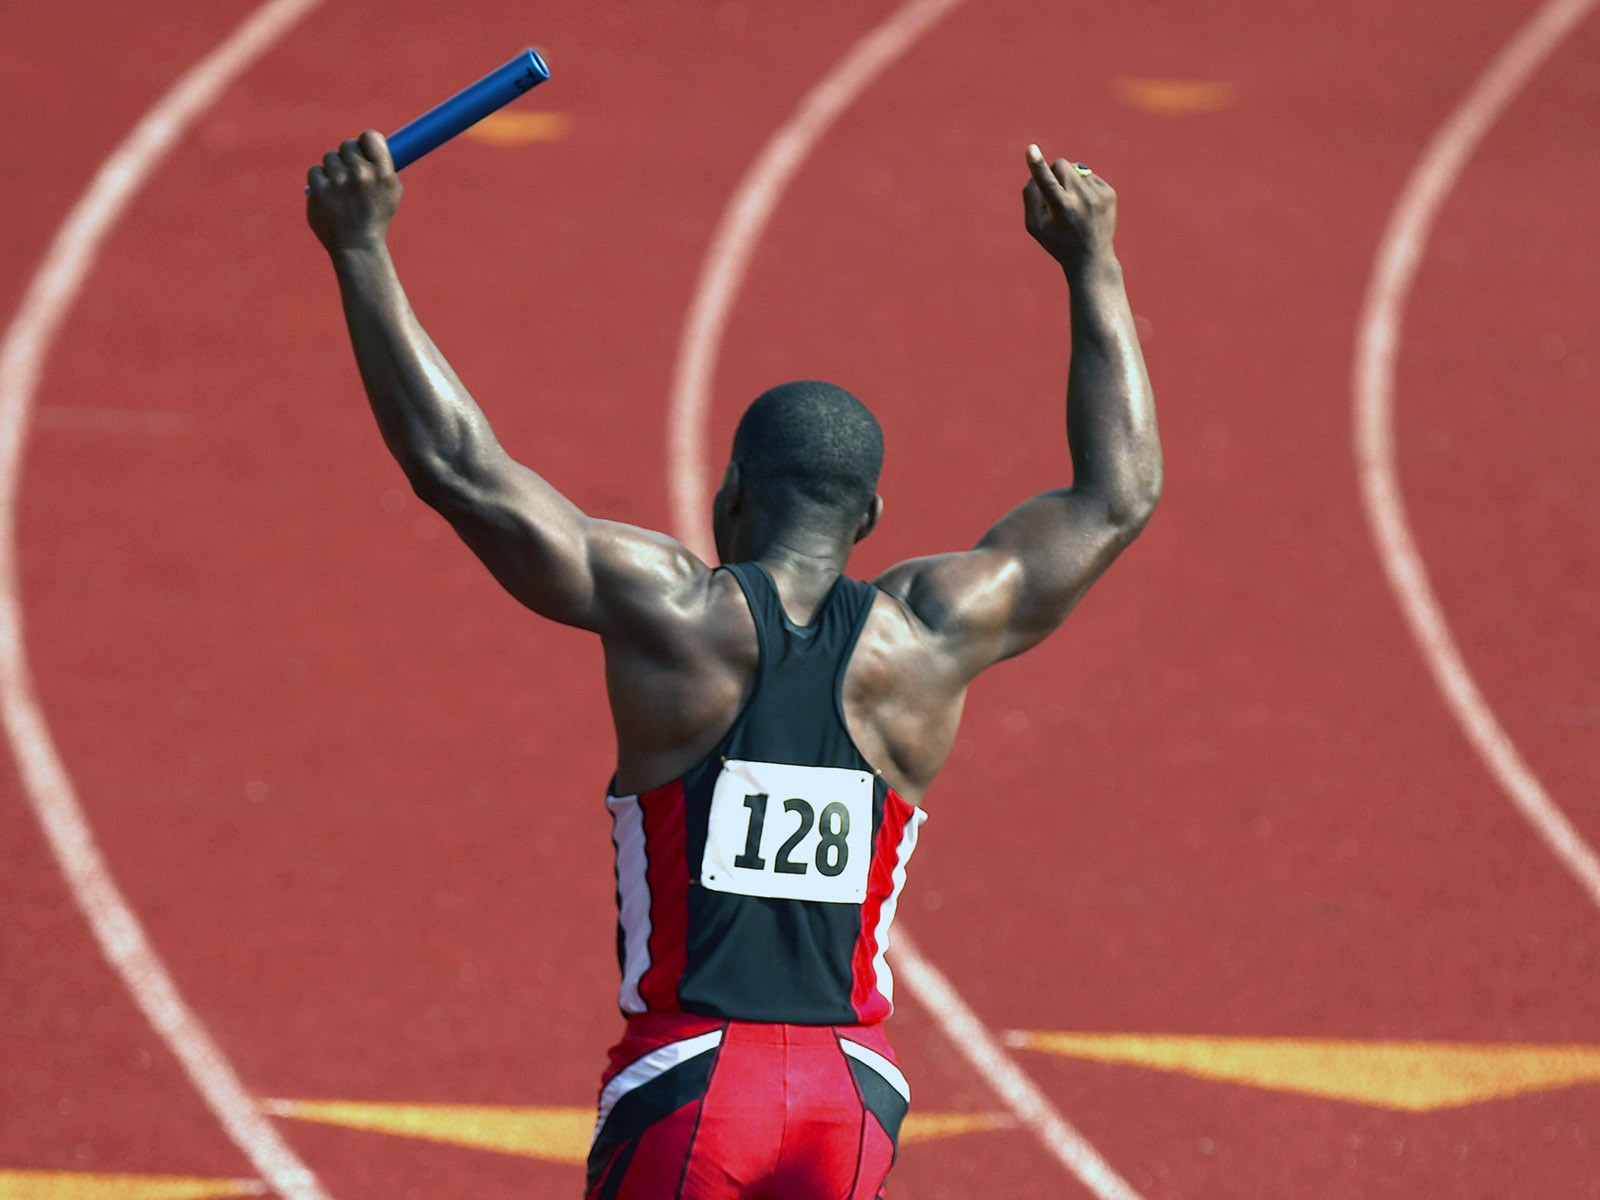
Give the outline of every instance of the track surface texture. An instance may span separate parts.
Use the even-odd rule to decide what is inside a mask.
[[[612,754],[596,645],[520,611],[405,487],[366,413],[328,268],[301,216],[302,173],[321,151],[368,124],[390,129],[527,43],[547,54],[554,79],[519,105],[558,115],[537,135],[461,139],[410,169],[391,243],[417,310],[513,450],[597,515],[670,525],[669,400],[682,330],[714,231],[741,177],[808,92],[897,2],[473,5],[470,22],[420,0],[323,0],[206,107],[113,227],[49,351],[33,404],[13,518],[26,651],[38,703],[107,865],[184,999],[254,1099],[581,1109],[617,1032],[612,883],[603,793]],[[1407,178],[1436,131],[1534,10],[1511,0],[1105,5],[966,0],[935,21],[838,116],[776,202],[720,338],[704,456],[715,475],[744,402],[782,378],[835,378],[868,401],[887,428],[886,522],[860,550],[854,573],[970,543],[1011,503],[1064,480],[1065,289],[1021,226],[1024,145],[1092,163],[1120,192],[1119,246],[1157,390],[1169,470],[1152,526],[1051,641],[978,682],[955,755],[934,791],[900,920],[989,1030],[1497,1046],[1600,1046],[1600,909],[1519,815],[1453,719],[1394,600],[1364,514],[1352,441],[1351,362],[1375,253]],[[1576,24],[1491,125],[1437,215],[1405,310],[1395,376],[1395,456],[1411,531],[1462,657],[1509,739],[1588,845],[1600,844],[1600,207],[1600,17]],[[1467,1103],[1416,1109],[1019,1047],[1012,1060],[1144,1200],[1600,1198],[1600,1071]],[[83,1197],[94,1175],[260,1181],[91,936],[14,765],[0,781],[0,1192]],[[183,6],[70,0],[8,12],[0,63],[0,150],[12,173],[0,205],[0,311],[9,323],[65,215],[139,117],[253,11],[245,0]],[[956,1051],[928,1006],[906,993],[891,1026],[921,1112],[974,1117],[904,1145],[889,1190],[899,1200],[1093,1196]],[[582,1169],[556,1153],[496,1151],[279,1115],[266,1118],[328,1196],[349,1200],[577,1196]]]

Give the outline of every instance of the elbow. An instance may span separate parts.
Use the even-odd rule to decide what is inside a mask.
[[[1151,493],[1137,498],[1131,498],[1112,507],[1109,513],[1110,522],[1123,542],[1131,541],[1141,533],[1151,518],[1157,505],[1158,493]]]
[[[1108,517],[1115,528],[1128,540],[1138,535],[1149,521],[1158,505],[1163,489],[1163,472],[1159,460],[1138,479],[1130,482],[1108,498]]]
[[[471,505],[475,492],[472,482],[466,473],[441,459],[430,457],[406,461],[402,465],[413,492],[421,501],[448,518],[453,513]]]
[[[446,496],[448,489],[444,481],[432,475],[408,470],[406,474],[414,495],[426,505],[439,511],[447,503]]]

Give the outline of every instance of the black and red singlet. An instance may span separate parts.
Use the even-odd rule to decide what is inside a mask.
[[[675,781],[636,795],[608,796],[616,854],[621,1007],[624,1013],[683,1011],[746,1021],[819,1024],[878,1022],[892,1011],[893,981],[883,953],[924,813],[894,792],[857,749],[845,725],[840,696],[842,678],[877,591],[871,584],[840,577],[807,627],[789,621],[770,575],[757,563],[728,565],[744,591],[758,630],[760,661],[753,691],[726,736],[703,760]]]

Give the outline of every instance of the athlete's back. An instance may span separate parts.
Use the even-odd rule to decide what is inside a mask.
[[[894,989],[883,952],[924,813],[901,796],[859,748],[845,722],[840,694],[848,666],[878,594],[874,586],[838,576],[823,601],[803,625],[788,618],[770,573],[758,563],[735,563],[724,569],[744,595],[758,639],[756,668],[748,692],[721,739],[682,773],[638,792],[614,784],[606,802],[613,818],[619,912],[618,943],[623,980],[619,1004],[625,1013],[686,1011],[747,1021],[824,1025],[875,1022],[890,1014]]]

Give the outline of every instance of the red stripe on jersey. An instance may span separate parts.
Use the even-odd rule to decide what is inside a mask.
[[[894,892],[894,876],[903,831],[915,810],[890,787],[886,791],[882,821],[877,832],[870,867],[866,898],[861,907],[861,928],[852,959],[853,982],[851,1003],[861,1023],[881,1021],[889,1015],[892,1007],[878,989],[874,962],[879,950],[876,939],[878,922],[883,904]]]
[[[649,965],[639,983],[639,994],[649,1011],[678,1010],[677,987],[685,968],[688,919],[688,871],[686,853],[685,799],[682,779],[640,795],[639,800],[645,836],[647,877],[650,899]]]

